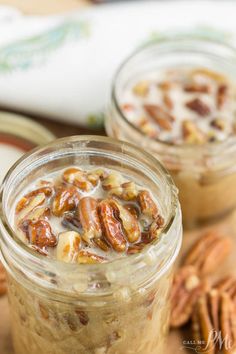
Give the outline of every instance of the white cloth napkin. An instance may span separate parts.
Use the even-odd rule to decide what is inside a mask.
[[[15,9],[7,7],[0,7],[0,105],[41,115],[46,117],[84,125],[96,126],[102,122],[102,115],[109,99],[111,82],[115,71],[124,58],[140,45],[153,38],[158,39],[170,35],[174,32],[193,32],[227,41],[235,42],[236,26],[235,16],[236,10],[236,2],[232,1],[213,2],[209,1],[167,1],[161,2],[144,0],[137,2],[110,4],[97,6],[64,15],[50,16],[25,16]]]

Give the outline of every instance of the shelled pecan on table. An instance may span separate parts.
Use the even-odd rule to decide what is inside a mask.
[[[196,242],[189,251],[180,267],[175,274],[171,297],[172,307],[170,324],[172,328],[181,327],[191,320],[192,326],[192,337],[191,341],[196,344],[194,350],[198,353],[214,354],[218,353],[231,354],[236,353],[236,279],[232,276],[228,276],[220,280],[213,284],[210,275],[216,272],[219,267],[229,255],[232,243],[229,237],[223,237],[218,232],[212,231],[207,233]]]

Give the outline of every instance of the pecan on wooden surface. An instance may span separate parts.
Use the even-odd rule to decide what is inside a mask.
[[[224,237],[219,234],[215,231],[210,231],[202,236],[192,247],[186,256],[183,263],[185,265],[192,265],[196,267],[201,275],[205,275],[214,272],[227,257],[231,251],[232,242],[229,237]]]
[[[236,317],[235,306],[227,293],[220,293],[217,289],[212,289],[211,291],[200,296],[195,306],[192,317],[192,325],[193,335],[196,342],[200,344],[197,352],[202,353],[213,354],[218,353],[231,354],[235,353],[236,347]]]
[[[171,316],[170,323],[171,327],[179,327],[185,324],[190,320],[193,310],[195,304],[199,296],[203,293],[208,289],[208,285],[205,280],[201,280],[195,267],[190,265],[179,268],[175,275],[171,293]]]

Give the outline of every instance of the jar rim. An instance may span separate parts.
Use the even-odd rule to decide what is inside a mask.
[[[149,137],[136,126],[130,122],[121,109],[117,95],[117,82],[121,73],[131,61],[140,55],[153,48],[162,46],[163,45],[181,44],[185,42],[192,45],[195,43],[214,44],[212,45],[220,46],[233,53],[235,62],[235,71],[236,69],[236,49],[233,45],[227,44],[223,41],[191,34],[189,35],[185,34],[174,34],[167,38],[161,38],[157,40],[152,40],[144,44],[134,51],[120,64],[113,77],[111,88],[111,98],[116,110],[124,123],[137,134],[140,138],[145,140],[146,142],[155,143],[167,149],[175,149],[175,154],[178,155],[188,156],[192,153],[199,155],[206,155],[210,157],[219,156],[219,153],[223,151],[229,151],[236,150],[236,137],[231,137],[222,141],[210,142],[201,145],[197,144],[186,144],[188,143],[177,144],[156,138]],[[171,49],[166,54],[171,54]],[[204,52],[202,52],[203,56]]]
[[[148,153],[132,144],[121,141],[115,141],[111,138],[98,136],[90,136],[83,135],[57,139],[53,142],[37,148],[26,154],[17,161],[8,172],[2,184],[0,194],[0,206],[1,214],[0,227],[6,234],[1,233],[1,241],[6,244],[8,248],[19,253],[23,260],[29,260],[32,266],[34,264],[39,264],[45,269],[54,269],[60,266],[60,269],[64,269],[65,272],[79,270],[91,272],[98,271],[111,267],[117,269],[121,268],[120,265],[124,266],[127,264],[136,264],[143,261],[148,251],[148,247],[143,250],[140,253],[119,258],[110,262],[98,264],[67,264],[44,256],[33,250],[21,241],[12,227],[4,207],[4,192],[9,180],[14,173],[16,169],[26,162],[28,158],[34,154],[41,153],[48,150],[50,148],[68,142],[93,142],[108,143],[113,145],[122,149],[126,147],[137,153],[138,157],[142,156],[149,162],[154,165],[152,173],[153,173],[152,178],[155,174],[155,169],[160,171],[168,184],[171,195],[171,211],[165,226],[162,231],[162,234],[166,234],[173,224],[179,211],[179,205],[178,201],[177,190],[167,170],[163,167],[161,163]],[[165,248],[164,242],[161,239],[158,243],[159,248],[157,252],[162,252]],[[176,246],[175,258],[180,247],[181,241],[180,236]],[[156,242],[153,246],[154,248],[157,244]],[[137,157],[137,162],[140,164]],[[173,263],[174,259],[171,260]]]

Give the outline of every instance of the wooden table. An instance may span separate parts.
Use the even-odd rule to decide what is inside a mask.
[[[13,354],[13,350],[11,344],[10,329],[9,310],[6,296],[0,299],[0,354]],[[209,227],[216,227],[226,234],[231,236],[234,241],[234,247],[231,256],[220,270],[218,275],[224,275],[230,272],[235,268],[236,240],[236,212],[222,222]],[[87,129],[60,123],[34,118],[39,122],[51,130],[56,136],[61,137],[70,135],[85,134],[104,134],[103,130],[95,132]],[[183,339],[191,339],[188,329],[187,327],[184,332],[172,331],[169,336],[165,353],[157,353],[160,354],[185,354],[189,352],[183,347]],[[181,257],[196,239],[206,228],[184,233],[184,241],[179,261],[181,260]],[[119,354],[125,354],[124,352]]]

